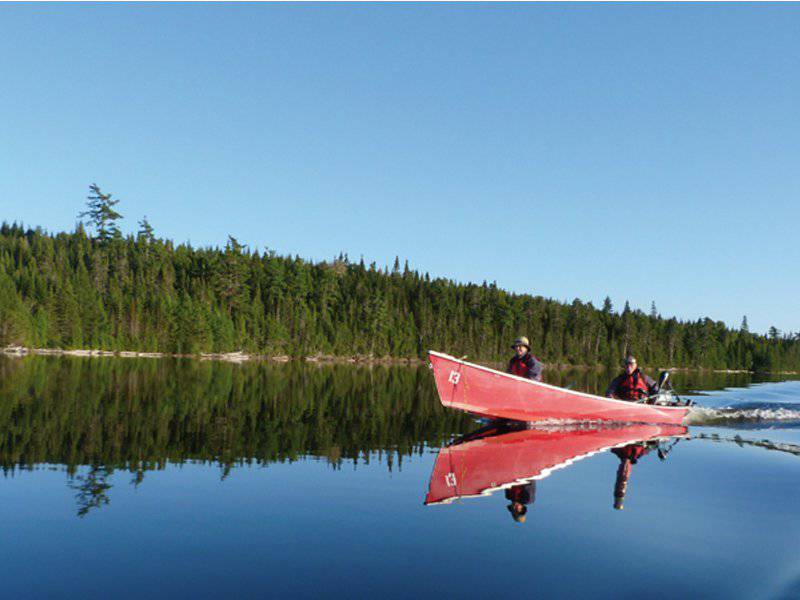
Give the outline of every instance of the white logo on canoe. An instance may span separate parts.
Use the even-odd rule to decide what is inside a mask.
[[[457,484],[455,473],[451,472],[445,475],[445,480],[447,487],[455,487]]]
[[[460,379],[460,373],[456,371],[452,370],[454,371],[451,371],[448,378],[448,382],[454,384],[454,385],[458,383]]]

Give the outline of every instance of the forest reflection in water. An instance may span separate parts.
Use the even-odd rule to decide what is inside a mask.
[[[239,365],[210,361],[176,360],[67,359],[34,357],[29,359],[0,361],[0,424],[6,434],[0,440],[0,463],[6,470],[38,463],[57,463],[71,467],[96,464],[135,471],[156,468],[166,461],[213,461],[230,467],[240,461],[265,462],[291,460],[308,455],[324,457],[335,466],[346,460],[368,459],[373,451],[388,452],[387,462],[419,450],[426,444],[438,445],[454,433],[463,431],[471,420],[463,414],[444,410],[435,398],[427,369],[400,367],[355,367],[347,365],[310,366],[297,363],[282,364],[258,363]]]
[[[220,465],[222,478],[237,464],[266,464],[309,456],[322,457],[335,469],[347,461],[368,461],[375,456],[390,468],[402,463],[403,456],[421,452],[426,445],[437,446],[471,425],[468,415],[444,410],[436,399],[427,368],[254,363],[239,365],[191,360],[103,359],[31,357],[20,360],[0,359],[0,463],[6,475],[41,464],[64,465],[82,514],[108,503],[110,475],[119,470],[130,471],[132,484],[140,485],[147,471],[164,468],[168,463],[209,462]]]
[[[236,465],[291,461],[306,457],[319,457],[336,469],[346,462],[380,460],[390,469],[402,467],[403,457],[445,444],[456,435],[475,429],[474,420],[467,415],[440,407],[428,367],[331,365],[259,362],[240,364],[182,359],[136,359],[45,357],[34,356],[21,359],[0,358],[0,464],[8,477],[17,469],[31,469],[39,465],[63,465],[76,498],[80,516],[109,502],[110,478],[115,471],[129,471],[132,485],[140,485],[149,470],[162,469],[169,463],[197,462],[219,464],[222,478]],[[602,370],[547,370],[547,382],[601,394],[610,376]],[[702,389],[751,383],[752,375],[683,372],[674,378],[683,389]]]

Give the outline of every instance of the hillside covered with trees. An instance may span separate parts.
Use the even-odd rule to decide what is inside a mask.
[[[534,352],[547,363],[616,364],[628,349],[646,365],[767,370],[800,370],[800,338],[772,329],[767,337],[748,332],[746,318],[738,331],[708,318],[687,322],[659,317],[654,305],[650,315],[627,307],[615,311],[608,299],[600,309],[576,299],[570,305],[540,296],[508,293],[493,284],[464,284],[419,273],[396,260],[391,269],[349,260],[347,256],[316,263],[267,251],[252,251],[230,236],[225,248],[198,248],[158,238],[146,219],[140,221],[137,235],[122,235],[115,200],[93,185],[88,210],[79,216],[89,218],[72,232],[54,234],[5,222],[0,228],[0,346],[46,347],[154,351],[186,354],[243,350],[254,354],[302,356],[321,354],[342,356],[423,357],[427,349],[437,349],[479,360],[507,359],[510,341],[519,334],[531,337]]]

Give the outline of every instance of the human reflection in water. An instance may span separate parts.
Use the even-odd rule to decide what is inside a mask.
[[[615,448],[611,450],[620,460],[620,464],[617,471],[616,480],[614,488],[614,509],[621,510],[624,508],[624,501],[632,468],[638,461],[642,457],[649,453],[650,449],[647,444],[632,444],[619,448]]]
[[[670,445],[666,446],[659,441],[653,441],[630,444],[620,448],[615,448],[611,450],[620,460],[620,464],[617,471],[616,479],[614,489],[614,509],[619,510],[624,510],[624,502],[633,465],[637,464],[638,460],[649,453],[655,448],[660,460],[665,460],[672,447],[680,440],[675,440]]]
[[[528,506],[535,502],[536,484],[535,480],[527,484],[522,484],[513,486],[505,490],[505,497],[510,503],[507,508],[516,523],[525,523]]]

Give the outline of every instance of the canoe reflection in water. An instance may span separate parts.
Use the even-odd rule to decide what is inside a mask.
[[[449,503],[456,499],[490,495],[504,489],[506,498],[510,503],[507,508],[515,522],[524,523],[529,508],[535,500],[536,481],[547,477],[555,470],[566,467],[576,461],[607,450],[614,452],[621,459],[614,491],[614,508],[622,509],[632,467],[641,457],[656,449],[662,459],[678,439],[686,434],[687,430],[684,426],[641,424],[605,427],[570,426],[529,428],[519,424],[493,423],[441,449],[435,463],[425,501],[426,505]]]

